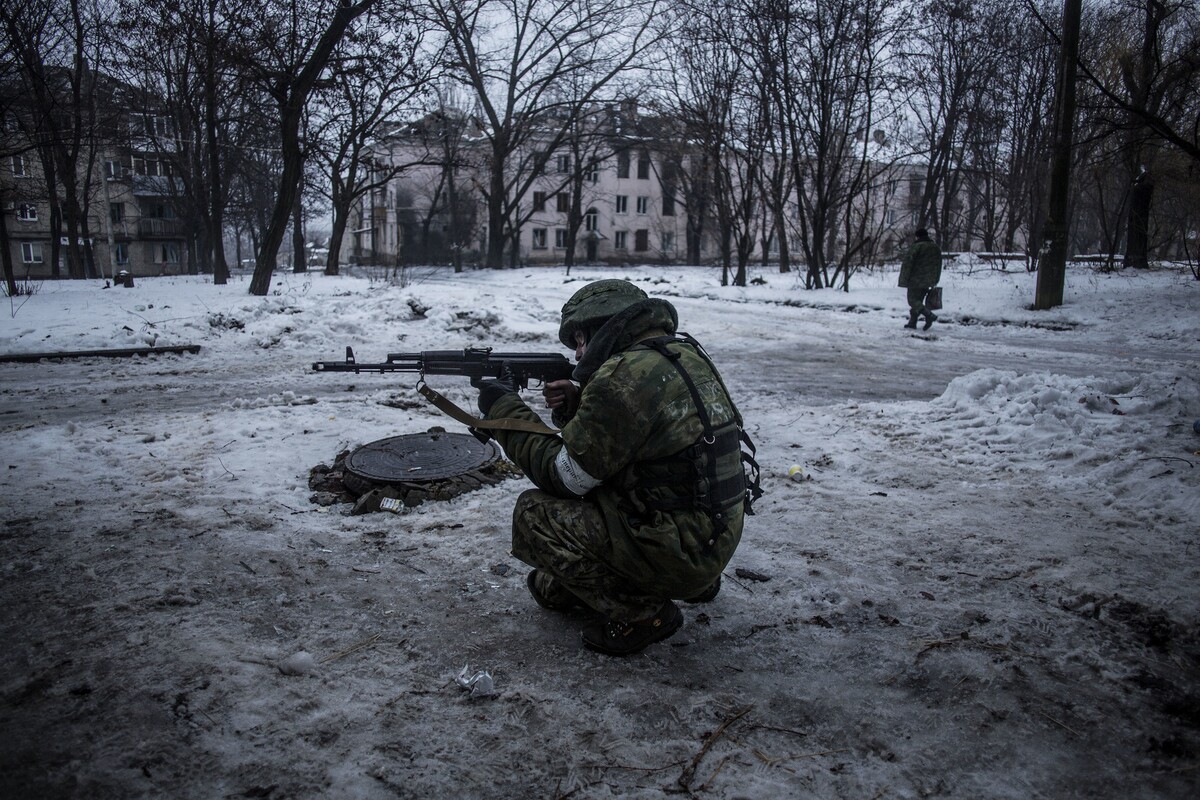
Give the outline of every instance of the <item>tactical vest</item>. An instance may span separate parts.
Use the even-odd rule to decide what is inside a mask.
[[[661,511],[700,510],[709,516],[713,524],[712,538],[706,543],[706,551],[711,551],[717,539],[728,528],[728,513],[742,503],[746,514],[753,514],[752,503],[762,495],[754,444],[743,429],[743,421],[713,363],[700,344],[685,332],[675,336],[665,336],[639,342],[639,346],[658,352],[675,367],[689,390],[703,429],[701,437],[691,445],[670,456],[639,463],[634,490],[640,502],[648,509]],[[733,418],[715,427],[693,379],[682,365],[679,353],[667,349],[672,342],[690,346],[707,364],[733,410]]]

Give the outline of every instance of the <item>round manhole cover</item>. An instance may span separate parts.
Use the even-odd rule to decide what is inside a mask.
[[[482,443],[472,435],[452,433],[423,433],[398,436],[372,442],[362,446],[345,458],[345,472],[375,484],[393,485],[441,481],[486,467],[498,460],[500,452],[493,442]]]

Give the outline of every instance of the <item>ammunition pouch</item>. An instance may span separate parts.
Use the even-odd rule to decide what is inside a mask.
[[[678,338],[670,336],[648,340],[642,344],[666,357],[681,375],[690,392],[703,428],[702,437],[685,449],[668,457],[639,465],[639,476],[634,488],[639,500],[647,509],[662,511],[699,510],[708,514],[713,524],[713,534],[706,547],[709,552],[728,527],[728,514],[741,503],[747,514],[753,514],[752,502],[762,495],[754,445],[743,429],[740,415],[734,406],[734,419],[714,427],[693,379],[683,367],[678,353],[668,350],[667,343],[680,341],[694,348],[706,362],[720,383],[719,374],[699,343],[685,333]],[[728,396],[722,381],[722,390]]]

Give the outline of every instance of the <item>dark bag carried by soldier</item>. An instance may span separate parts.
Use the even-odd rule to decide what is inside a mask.
[[[936,286],[929,289],[925,295],[924,304],[929,310],[939,310],[943,308],[942,287]]]

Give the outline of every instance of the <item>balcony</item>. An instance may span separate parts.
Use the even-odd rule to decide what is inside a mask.
[[[183,237],[186,231],[184,224],[181,220],[173,218],[161,218],[145,217],[138,220],[137,225],[137,233],[140,238],[168,238],[175,239]]]
[[[132,191],[135,196],[156,197],[174,197],[182,194],[182,183],[177,179],[168,176],[148,175],[134,175],[130,177]]]

